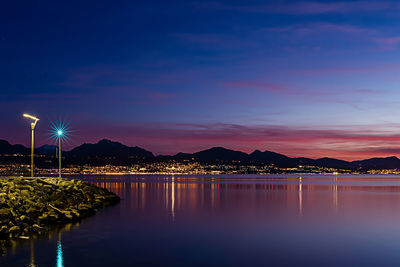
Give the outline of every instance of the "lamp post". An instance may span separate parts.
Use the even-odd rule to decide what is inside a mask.
[[[64,134],[62,130],[57,130],[57,136],[59,148],[58,150],[59,150],[58,156],[59,158],[59,178],[61,178],[61,150],[62,152],[61,147],[61,140],[63,136],[63,134]]]
[[[30,135],[32,136],[31,139],[32,139],[31,142],[31,177],[34,177],[34,131],[36,124],[39,120],[39,119],[31,115],[27,114],[23,114],[23,117],[28,118],[32,120],[31,125],[32,134]]]
[[[61,178],[62,169],[62,143],[64,140],[66,141],[70,140],[68,136],[70,131],[69,130],[69,123],[63,122],[62,121],[54,122],[50,121],[51,125],[50,132],[49,132],[51,137],[54,141],[58,142],[58,153],[56,153],[56,156],[58,156],[59,172],[59,178]]]

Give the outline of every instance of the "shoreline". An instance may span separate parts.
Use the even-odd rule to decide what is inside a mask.
[[[115,194],[88,182],[76,179],[45,177],[30,178],[20,177],[0,177],[0,252],[6,247],[10,240],[15,239],[28,239],[40,237],[45,235],[55,227],[68,223],[79,221],[84,218],[95,214],[98,208],[103,208],[118,203],[121,199]]]

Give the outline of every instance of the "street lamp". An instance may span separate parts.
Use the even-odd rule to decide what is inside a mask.
[[[57,136],[59,148],[58,151],[59,149],[59,155],[58,153],[59,161],[59,178],[61,178],[61,150],[62,152],[61,147],[61,140],[63,137],[63,130],[59,129],[58,131],[57,129]]]
[[[39,120],[39,119],[31,115],[27,114],[23,114],[23,117],[28,118],[32,120],[31,125],[32,134],[31,141],[31,177],[34,177],[34,129],[36,125],[36,124]]]
[[[67,122],[59,120],[55,122],[51,121],[50,122],[51,126],[50,131],[50,138],[58,142],[58,146],[59,170],[59,176],[61,179],[61,174],[62,148],[62,142],[67,140],[68,142],[69,138],[68,136],[70,132],[69,127],[69,122]]]

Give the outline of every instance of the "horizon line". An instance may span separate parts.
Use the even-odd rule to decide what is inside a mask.
[[[376,159],[395,158],[399,159],[400,158],[394,155],[390,156],[379,157],[375,156],[368,158],[352,160],[348,160],[332,157],[325,156],[323,157],[318,157],[292,156],[288,156],[285,154],[269,150],[254,149],[251,153],[240,150],[231,149],[223,146],[213,146],[208,148],[193,152],[178,152],[174,154],[156,154],[151,151],[137,145],[133,146],[127,145],[119,141],[116,141],[105,138],[103,138],[98,141],[94,143],[83,142],[82,144],[76,146],[69,150],[62,150],[65,152],[69,152],[78,147],[87,144],[91,145],[95,145],[103,141],[108,141],[120,144],[127,147],[136,147],[147,151],[148,152],[152,153],[154,157],[173,157],[179,154],[194,154],[200,152],[209,150],[215,148],[221,148],[227,150],[244,153],[249,155],[257,151],[259,151],[262,153],[266,152],[270,152],[278,154],[294,159],[303,158],[315,160],[324,159],[331,159],[343,161],[348,162],[353,162],[366,160],[371,159]],[[20,145],[24,147],[28,149],[25,145],[16,143],[14,144],[5,139],[0,139],[0,141],[4,141],[8,142],[11,146]],[[48,146],[57,146],[55,145],[45,144],[34,148],[37,149],[47,145]]]

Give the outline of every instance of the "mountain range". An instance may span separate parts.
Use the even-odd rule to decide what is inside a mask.
[[[357,170],[356,169],[368,170],[371,169],[400,169],[400,161],[397,157],[373,158],[355,161],[347,161],[331,158],[326,158],[314,159],[302,157],[293,158],[274,152],[256,150],[249,154],[244,152],[232,150],[221,147],[215,147],[197,152],[193,153],[181,153],[171,156],[154,156],[153,153],[137,146],[130,147],[120,143],[104,139],[94,144],[85,143],[69,151],[63,151],[63,155],[66,159],[66,163],[75,164],[109,164],[122,165],[129,164],[140,161],[153,161],[182,160],[194,160],[199,162],[212,163],[224,163],[248,165],[253,164],[257,165],[262,164],[273,164],[278,167],[294,167],[301,165]],[[20,155],[30,155],[30,149],[21,145],[11,145],[8,141],[0,140],[0,157],[3,161],[7,158],[5,155],[19,154]],[[55,156],[57,147],[50,145],[46,145],[35,149],[35,153],[40,155]]]

